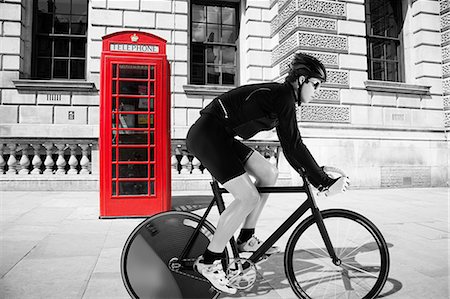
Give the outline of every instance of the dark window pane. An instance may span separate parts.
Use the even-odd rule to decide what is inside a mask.
[[[51,57],[52,55],[52,42],[51,38],[42,37],[38,37],[40,38],[36,39],[37,47],[37,54],[38,56],[42,56]]]
[[[148,159],[148,149],[146,148],[119,148],[119,161],[147,161]]]
[[[150,82],[150,95],[153,95],[151,96],[155,95],[155,82]]]
[[[155,160],[155,152],[154,154],[155,150],[154,148],[150,148],[150,161],[154,162]]]
[[[192,61],[190,62],[197,63],[204,63],[205,61],[205,49],[204,45],[194,44],[193,44],[191,48],[192,57]]]
[[[51,78],[51,59],[37,59],[37,71],[36,73],[37,77],[44,79],[48,79]]]
[[[56,78],[62,78],[67,79],[68,77],[68,60],[64,59],[56,59],[54,60],[53,77]]]
[[[234,47],[222,47],[222,64],[233,65],[234,67],[235,63],[235,52],[236,52]]]
[[[219,78],[220,80],[220,68],[215,66],[209,66],[207,69],[207,83],[212,84],[218,84],[220,83]]]
[[[203,23],[193,23],[192,26],[192,31],[191,33],[192,37],[192,41],[197,42],[204,42],[206,39],[206,25]]]
[[[192,85],[193,84],[205,84],[205,65],[203,64],[192,64],[191,67],[191,77],[190,77]]]
[[[150,145],[154,145],[155,144],[154,135],[154,131],[150,131]]]
[[[148,177],[148,166],[145,164],[130,164],[122,165],[124,164],[120,165],[119,166],[119,178],[144,178]]]
[[[113,78],[116,78],[117,76],[117,64],[113,64],[112,66]]]
[[[112,183],[112,195],[117,195],[116,188],[116,183],[114,180]]]
[[[85,61],[83,60],[71,60],[71,72],[70,70],[71,75],[70,78],[73,79],[84,79],[85,77]]]
[[[206,50],[207,54],[207,63],[210,64],[219,64],[219,47],[215,46],[208,46]]]
[[[75,38],[71,39],[71,57],[76,57],[85,58],[86,52],[86,42],[84,38],[80,39],[81,38]]]
[[[385,59],[384,48],[384,43],[381,41],[377,41],[372,44],[372,58],[383,59]]]
[[[151,114],[150,117],[150,128],[154,128],[155,123],[154,122],[154,114]]]
[[[120,97],[119,100],[119,111],[148,111],[148,99],[146,98],[130,98]]]
[[[205,6],[193,4],[192,7],[192,21],[195,22],[206,22]]]
[[[122,128],[146,128],[148,125],[148,115],[132,114],[120,114],[119,117],[119,127]]]
[[[398,72],[397,74],[398,64],[396,63],[387,63],[387,80],[390,81],[397,81],[398,79]]]
[[[58,13],[66,14],[70,14],[71,10],[71,8],[70,4],[71,0],[53,0],[54,3],[55,1],[55,12]],[[73,0],[74,2],[77,1],[81,1],[79,0]],[[50,1],[52,0],[48,0]]]
[[[87,24],[87,20],[86,16],[72,16],[71,19],[71,34],[76,35],[85,35],[86,33]]]
[[[147,79],[148,77],[148,66],[146,65],[119,65],[119,74],[120,78],[128,78]]]
[[[219,42],[220,40],[219,29],[219,25],[212,24],[208,24],[207,27],[207,42]]]
[[[236,19],[235,9],[234,8],[226,7],[222,7],[222,24],[233,25],[235,25]]]
[[[222,26],[222,40],[220,40],[224,43],[235,43],[236,41],[235,28],[237,27],[231,26]]]
[[[120,131],[119,142],[119,144],[147,144],[148,142],[148,134],[147,132],[135,131]]]
[[[397,46],[395,42],[393,41],[389,41],[391,42],[386,42],[386,59],[391,60],[396,60],[398,59],[397,54]]]
[[[116,94],[116,90],[117,82],[118,81],[114,80],[112,82],[112,93],[115,94]]]
[[[69,16],[67,15],[55,15],[54,24],[54,32],[58,34],[69,34]]]
[[[124,81],[120,81],[119,84],[119,90],[120,94],[125,94],[142,95],[146,95],[148,94],[148,90],[147,82],[138,82]]]
[[[54,9],[53,1],[45,0],[38,0],[37,7],[37,8],[39,12],[52,13]]]
[[[373,77],[370,79],[377,80],[384,80],[384,77],[383,64],[379,62],[373,62],[372,65],[372,71]]]
[[[155,166],[156,165],[152,164],[150,166],[150,178],[155,178]]]
[[[72,0],[72,9],[71,13],[73,14],[86,15],[87,13],[87,1],[77,0]]]
[[[53,17],[51,14],[38,13],[37,16],[37,22],[36,20],[37,28],[37,33],[41,33],[48,34],[52,33],[52,29]]]
[[[220,7],[216,6],[207,6],[207,23],[213,23],[217,24],[220,23]]]
[[[54,56],[57,57],[69,57],[69,39],[63,38],[59,38],[54,40]]]
[[[112,160],[113,162],[116,161],[116,148],[112,148]],[[114,163],[113,166],[114,168]]]
[[[154,181],[150,181],[150,193],[151,195],[155,195],[155,183]]]
[[[151,98],[150,101],[150,112],[154,112],[154,98]]]
[[[117,177],[116,174],[117,176],[116,166],[117,168],[116,164],[112,164],[112,178],[117,178]]]
[[[222,78],[223,84],[228,84],[232,85],[235,84],[235,68],[227,67],[223,67],[222,70]]]
[[[114,130],[112,132],[112,143],[113,145],[117,144],[117,132],[118,131]],[[113,115],[112,123],[112,127],[116,127],[115,122],[115,115]]]
[[[119,182],[119,195],[147,195],[148,193],[148,182]]]
[[[150,79],[155,79],[155,68],[156,67],[152,66],[150,68]]]

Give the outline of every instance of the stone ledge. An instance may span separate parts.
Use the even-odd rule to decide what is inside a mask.
[[[236,86],[209,85],[183,85],[184,92],[188,95],[208,95],[217,96],[222,94],[236,87]]]
[[[364,81],[365,87],[366,85],[366,90],[371,91],[383,92],[396,93],[405,94],[426,95],[430,95],[430,90],[431,86],[418,85],[414,84],[410,84],[399,82],[381,81],[373,80]]]
[[[39,80],[23,79],[18,80],[13,80],[15,87],[20,91],[39,91],[37,92],[46,91],[52,91],[75,92],[97,92],[98,90],[93,82],[82,81],[64,80]]]

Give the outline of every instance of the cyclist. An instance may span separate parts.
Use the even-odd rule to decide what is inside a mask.
[[[228,293],[236,293],[236,289],[230,286],[222,267],[220,260],[227,243],[242,223],[242,228],[237,240],[239,251],[255,252],[262,243],[254,235],[256,224],[269,194],[259,194],[255,186],[274,186],[278,176],[277,169],[261,155],[234,138],[236,135],[246,140],[261,131],[275,128],[285,156],[290,165],[296,169],[304,168],[310,181],[316,187],[331,194],[345,191],[349,184],[348,177],[330,178],[316,162],[302,140],[296,120],[296,105],[310,102],[320,89],[321,83],[326,81],[326,71],[324,65],[314,57],[301,53],[296,53],[290,65],[290,69],[284,83],[264,83],[240,86],[223,94],[216,98],[200,112],[201,116],[191,127],[187,136],[187,148],[232,195],[235,199],[220,216],[216,231],[204,254],[196,260],[195,267],[215,288]],[[277,248],[271,247],[267,254],[278,252]],[[254,184],[249,175],[256,179]]]

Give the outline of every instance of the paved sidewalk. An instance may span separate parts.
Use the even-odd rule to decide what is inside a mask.
[[[120,276],[120,257],[123,244],[131,231],[143,219],[120,219],[98,220],[98,192],[0,192],[0,298],[84,298],[129,298]],[[391,266],[389,279],[382,293],[385,297],[398,299],[425,298],[441,299],[449,298],[449,191],[445,188],[415,189],[350,190],[344,195],[317,200],[321,209],[336,207],[352,209],[371,219],[381,230],[390,246]],[[272,257],[259,268],[260,279],[251,290],[233,297],[269,298],[295,298],[284,275],[282,253]],[[273,231],[298,205],[300,200],[293,194],[272,194],[257,228],[258,236],[263,239],[269,236]],[[173,202],[175,206],[183,205],[190,209],[202,208],[210,197],[203,196],[197,201],[192,200],[191,194],[184,193],[175,195]],[[289,232],[276,244],[283,249],[289,236]],[[209,220],[215,225],[218,216],[216,212]],[[194,212],[201,213],[205,210],[201,209]]]

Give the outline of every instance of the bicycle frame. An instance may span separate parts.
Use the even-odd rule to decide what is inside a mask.
[[[257,187],[258,193],[307,193],[307,199],[296,209],[260,247],[260,248],[249,257],[249,260],[255,263],[264,256],[265,252],[279,240],[284,234],[290,228],[310,209],[326,246],[328,252],[332,260],[335,265],[340,265],[340,261],[337,257],[324,224],[323,219],[317,205],[311,189],[310,184],[305,176],[300,172],[303,182],[303,186],[290,186],[268,187]],[[196,238],[213,205],[216,203],[220,214],[225,210],[225,206],[222,194],[229,193],[225,188],[220,188],[217,181],[214,179],[211,185],[213,191],[214,197],[186,245],[179,259],[181,261],[186,258],[192,245],[193,240]],[[233,236],[230,241],[231,246],[234,257],[239,257],[239,253],[237,248],[237,244]]]

